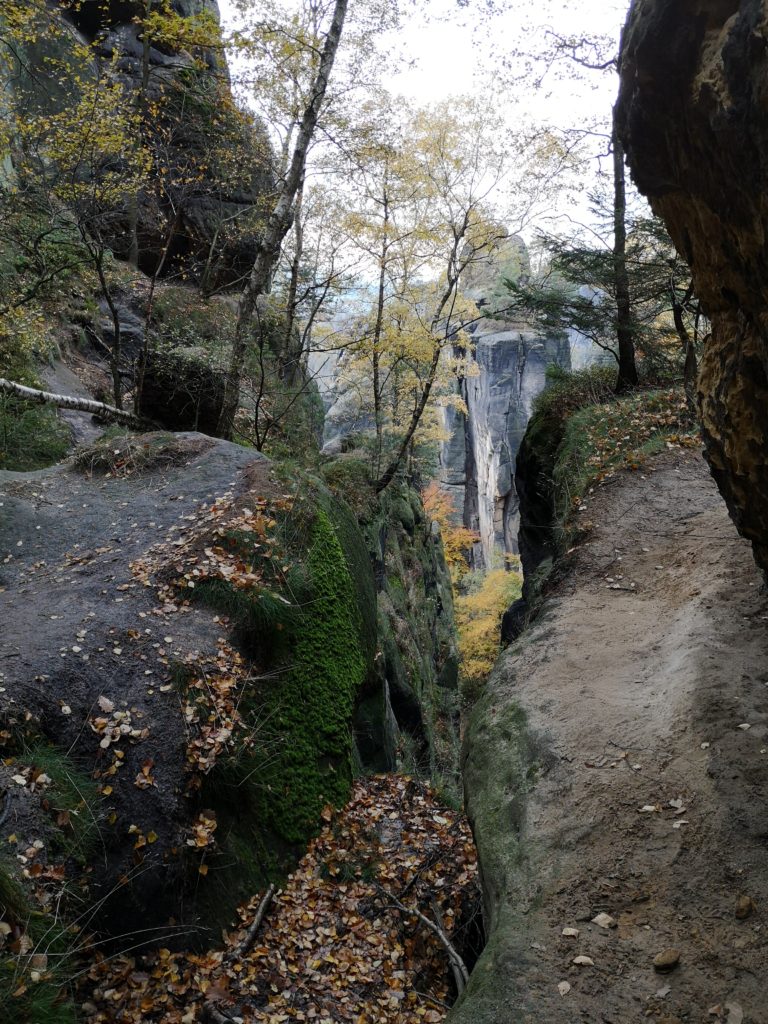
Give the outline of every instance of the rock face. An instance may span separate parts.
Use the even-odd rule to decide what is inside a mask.
[[[530,418],[534,399],[544,389],[546,368],[553,363],[570,369],[570,343],[568,338],[545,338],[488,320],[474,336],[474,373],[461,381],[461,391],[467,410],[466,415],[452,408],[445,409],[445,423],[451,438],[441,446],[439,477],[442,486],[451,494],[454,507],[466,526],[479,534],[480,540],[472,554],[475,568],[490,567],[496,553],[518,553],[519,500],[514,482],[516,456]]]
[[[703,431],[709,465],[740,532],[751,541],[759,567],[768,572],[768,476],[765,457],[768,428],[768,197],[764,188],[768,166],[768,91],[768,4],[759,0],[736,2],[637,0],[632,7],[622,43],[619,124],[635,182],[665,222],[678,249],[690,263],[698,294],[712,323],[712,335],[706,342],[698,386]]]
[[[144,3],[118,0],[103,4],[97,0],[47,0],[36,27],[37,39],[30,39],[9,78],[9,96],[17,111],[55,112],[77,101],[79,82],[116,77],[126,89],[131,104],[145,88],[143,103],[153,106],[144,123],[144,140],[153,160],[153,172],[163,187],[143,189],[133,209],[129,198],[101,217],[100,234],[119,259],[132,258],[145,273],[182,274],[212,293],[240,281],[252,264],[258,235],[273,188],[271,166],[272,150],[263,124],[238,110],[233,102],[227,66],[218,49],[195,47],[193,53],[157,42],[145,52],[140,26],[133,20],[144,12]],[[216,0],[175,0],[172,11],[183,18],[206,16],[213,36],[220,15]],[[85,43],[92,46],[93,58],[88,67],[74,48]],[[28,74],[28,66],[38,69],[35,75]]]
[[[376,601],[368,552],[350,510],[317,484],[307,481],[307,501],[284,502],[289,486],[269,460],[249,449],[195,434],[151,435],[109,441],[78,456],[74,464],[34,473],[0,473],[3,631],[0,709],[1,787],[8,788],[9,765],[57,764],[62,773],[76,769],[93,792],[78,824],[92,821],[97,852],[88,882],[92,899],[106,898],[92,924],[99,930],[123,935],[135,928],[163,927],[173,915],[201,937],[229,923],[236,903],[263,886],[264,876],[302,850],[326,803],[344,804],[352,779],[352,723],[355,699],[372,670],[376,646]],[[256,568],[262,539],[279,554],[280,573],[269,583],[232,590],[227,583],[197,576],[188,598],[178,587],[179,573],[198,571],[199,555],[212,522],[220,526],[216,544],[235,544],[240,565],[250,564],[254,580],[269,567]],[[51,820],[38,792],[18,788],[0,826],[0,843],[15,833],[26,847],[34,835],[33,813]],[[200,840],[212,869],[207,877],[197,872],[194,833],[203,815],[216,841]],[[237,715],[220,699],[237,690]],[[56,808],[62,793],[55,782],[48,797]],[[60,837],[45,840],[48,858]]]
[[[426,514],[418,491],[398,481],[376,498],[371,491],[366,460],[353,453],[337,457],[324,468],[325,479],[334,493],[349,501],[358,518],[373,566],[377,604],[377,654],[373,670],[360,693],[355,716],[355,732],[359,761],[366,770],[383,771],[403,770],[440,780],[442,786],[459,796],[458,752],[459,718],[458,664],[451,583],[439,534]]]

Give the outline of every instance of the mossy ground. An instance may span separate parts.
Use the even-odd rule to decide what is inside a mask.
[[[79,928],[67,924],[83,913],[84,892],[77,881],[78,873],[87,867],[97,845],[99,836],[98,803],[95,783],[64,754],[48,743],[39,740],[20,750],[16,758],[11,759],[11,767],[18,773],[28,769],[45,774],[51,780],[42,793],[40,801],[41,816],[37,825],[44,842],[47,864],[60,872],[60,881],[34,882],[20,879],[19,864],[8,855],[0,864],[0,921],[12,928],[0,952],[0,1020],[23,1024],[74,1024],[78,1018],[71,991],[83,940]],[[34,875],[34,861],[29,864],[30,874]],[[7,850],[18,849],[12,843]]]
[[[571,517],[591,488],[620,470],[638,471],[646,464],[649,457],[664,450],[670,445],[697,447],[700,443],[698,426],[688,405],[682,387],[639,391],[612,401],[585,406],[568,417],[563,438],[557,453],[553,474],[556,518],[564,546],[570,541],[578,528]]]
[[[538,524],[537,529],[546,535],[544,558],[535,570],[527,572],[524,592],[530,608],[535,611],[544,588],[562,557],[589,525],[579,514],[592,490],[620,470],[640,471],[650,457],[669,446],[696,447],[700,444],[699,429],[681,384],[641,389],[618,397],[612,391],[613,375],[604,367],[596,367],[573,373],[550,367],[548,388],[538,397],[523,443],[527,465],[536,468],[537,480],[527,482],[532,486],[537,500],[548,507],[549,526]],[[543,509],[538,509],[538,519],[544,519]]]

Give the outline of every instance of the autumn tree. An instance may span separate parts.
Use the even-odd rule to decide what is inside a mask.
[[[273,274],[279,258],[282,244],[292,222],[296,197],[303,183],[309,150],[323,107],[328,86],[339,46],[347,12],[348,0],[335,0],[330,21],[322,41],[318,38],[312,41],[313,48],[320,50],[320,56],[312,76],[307,100],[292,145],[291,154],[278,195],[257,248],[256,257],[239,302],[235,337],[232,348],[227,385],[220,422],[220,434],[231,438],[240,398],[240,389],[249,341],[252,335],[253,323],[259,297],[269,291]]]

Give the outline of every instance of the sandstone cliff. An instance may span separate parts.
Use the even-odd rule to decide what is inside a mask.
[[[619,124],[635,182],[665,222],[676,245],[691,265],[697,292],[712,323],[712,333],[705,346],[698,387],[703,430],[709,465],[740,532],[751,541],[758,565],[768,571],[766,436],[768,425],[768,207],[765,185],[768,162],[768,129],[766,119],[768,67],[768,5],[760,0],[709,2],[705,0],[635,0],[622,43]]]

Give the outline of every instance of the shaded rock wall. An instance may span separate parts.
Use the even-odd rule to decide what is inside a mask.
[[[154,156],[154,172],[163,187],[144,189],[134,210],[131,195],[101,219],[100,233],[118,258],[128,258],[132,250],[132,219],[136,217],[137,264],[142,271],[152,274],[167,250],[162,273],[181,273],[213,292],[240,281],[252,264],[258,236],[273,189],[271,146],[263,124],[234,107],[227,65],[220,49],[196,47],[194,54],[158,44],[149,47],[146,102],[154,106],[145,119],[145,140]],[[124,85],[131,103],[144,82],[144,43],[134,18],[143,12],[143,3],[118,0],[106,4],[96,0],[46,0],[34,31],[9,66],[0,69],[7,78],[4,101],[23,117],[56,112],[78,101],[79,83],[94,79],[105,70]],[[219,15],[216,0],[176,0],[172,10],[183,18],[206,15],[217,24]],[[93,59],[85,66],[76,45],[92,44]],[[0,178],[11,175],[7,166]]]
[[[697,292],[713,325],[705,348],[697,387],[708,463],[738,528],[752,543],[757,563],[768,571],[768,473],[765,468],[768,427],[768,195],[764,187],[768,170],[768,4],[759,0],[638,0],[632,5],[622,44],[619,126],[635,182],[665,222],[679,251],[691,265]]]
[[[355,721],[357,748],[361,768],[377,771],[406,770],[432,779],[459,795],[458,662],[451,581],[444,557],[440,532],[427,517],[418,490],[397,482],[377,497],[371,490],[367,461],[352,453],[334,458],[322,470],[330,489],[351,504],[365,537],[373,570],[377,599],[377,652],[374,667],[358,697]]]

